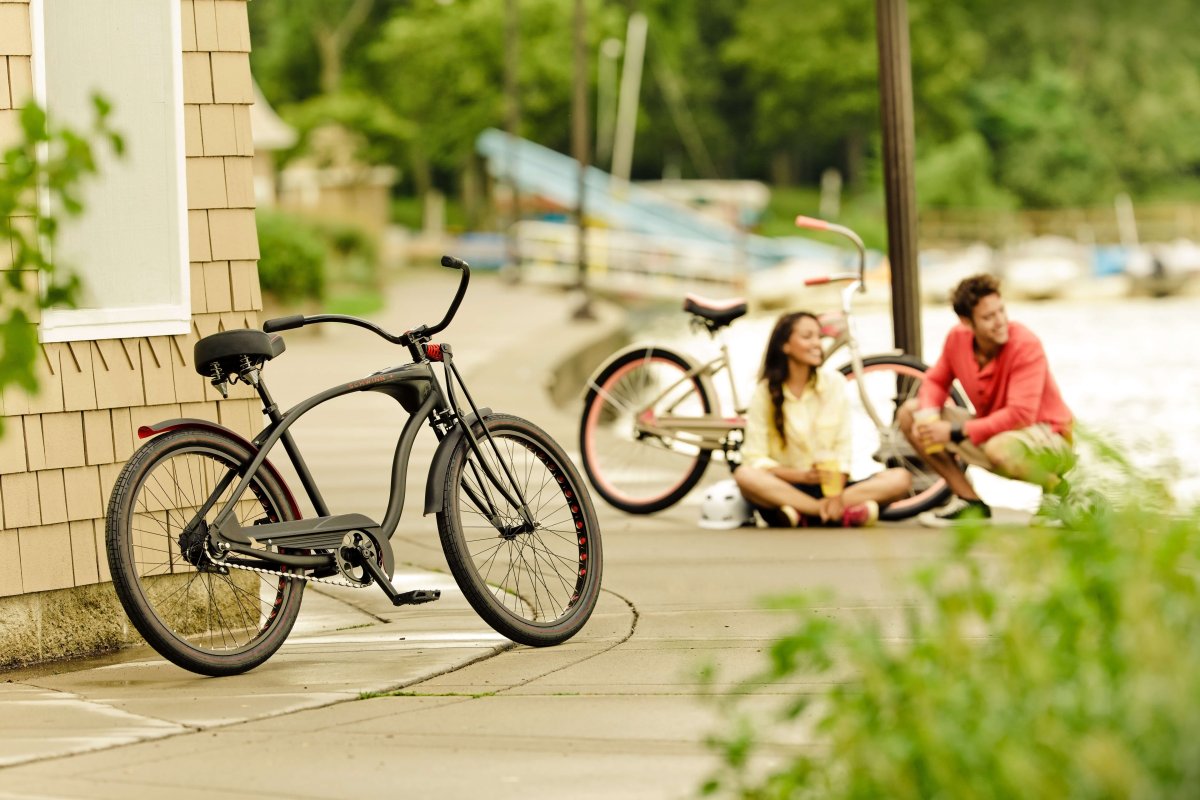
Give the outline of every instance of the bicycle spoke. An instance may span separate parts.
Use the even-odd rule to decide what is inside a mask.
[[[514,497],[522,497],[537,527],[531,531],[525,529],[522,513],[495,491],[496,511],[509,533],[500,532],[474,503],[468,490],[477,493],[482,489],[478,482],[489,482],[474,453],[468,453],[461,473],[458,503],[463,539],[476,572],[489,587],[492,597],[512,615],[540,623],[551,623],[569,611],[577,598],[584,564],[572,506],[579,501],[570,499],[562,475],[551,470],[531,442],[510,433],[493,431],[496,448],[484,448],[486,463],[496,477],[508,483],[510,475],[515,482],[507,486]]]

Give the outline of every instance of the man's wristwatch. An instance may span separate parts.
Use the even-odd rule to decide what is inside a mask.
[[[960,443],[965,437],[965,433],[963,429],[963,423],[959,421],[955,421],[951,423],[950,436],[950,440],[954,443]]]

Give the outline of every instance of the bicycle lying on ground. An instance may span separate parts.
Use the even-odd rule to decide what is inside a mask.
[[[525,419],[477,407],[455,366],[451,347],[431,340],[450,324],[465,294],[471,273],[466,262],[443,256],[442,265],[461,270],[460,286],[441,322],[393,336],[367,320],[341,315],[294,316],[266,321],[262,330],[230,330],[197,341],[195,367],[225,395],[231,382],[244,381],[257,391],[270,422],[251,442],[214,422],[177,418],[139,429],[138,436],[152,439],[135,452],[117,478],[107,510],[106,537],[109,564],[117,594],[137,630],[162,656],[189,670],[212,676],[240,673],[261,664],[283,644],[297,617],[306,580],[363,588],[375,582],[396,606],[438,600],[439,590],[397,591],[391,584],[395,561],[390,541],[402,514],[409,457],[419,428],[427,421],[439,441],[426,481],[424,514],[435,513],[441,543],[453,576],[473,608],[496,631],[517,642],[535,646],[559,644],[581,630],[597,603],[603,569],[600,532],[586,486],[562,448],[545,432]],[[289,429],[298,418],[327,400],[360,391],[378,391],[397,401],[410,415],[399,436],[393,463],[389,502],[382,523],[358,513],[331,515]],[[360,326],[407,349],[412,361],[321,392],[283,413],[263,382],[264,364],[284,352],[284,341],[272,332],[329,322]],[[281,441],[318,516],[303,520],[293,495],[266,455]],[[442,383],[432,366],[442,364]],[[469,408],[459,406],[459,391]]]
[[[611,505],[629,513],[649,514],[673,506],[698,484],[714,454],[735,466],[743,437],[745,406],[740,403],[729,351],[720,331],[747,313],[747,303],[740,299],[715,301],[688,294],[683,305],[694,327],[702,328],[721,345],[719,355],[701,365],[662,345],[633,345],[615,354],[592,375],[587,384],[580,427],[580,446],[584,469],[595,491]],[[841,311],[819,316],[827,359],[845,346],[850,360],[839,370],[855,387],[848,395],[851,404],[852,478],[861,479],[885,467],[905,467],[913,476],[911,493],[881,510],[881,519],[902,519],[946,503],[951,492],[945,481],[922,462],[900,431],[895,416],[902,404],[917,393],[927,366],[917,358],[897,352],[861,357],[852,306],[855,296],[865,291],[865,249],[860,238],[849,228],[802,216],[795,221],[802,228],[835,232],[849,238],[858,250],[858,271],[807,280],[809,286],[845,281]],[[711,379],[720,372],[726,373],[734,413],[727,413]],[[955,389],[951,401],[965,407],[965,399]]]

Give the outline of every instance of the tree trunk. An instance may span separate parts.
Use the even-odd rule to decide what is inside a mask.
[[[772,184],[778,186],[790,186],[794,184],[794,174],[792,154],[785,149],[780,148],[774,152],[771,159],[770,169]]]
[[[314,32],[314,36],[320,61],[320,85],[322,93],[327,94],[335,93],[340,85],[342,70],[342,42],[338,31],[321,28]]]
[[[864,172],[865,154],[865,140],[860,132],[851,132],[846,139],[844,152],[846,183],[848,187],[857,188]]]

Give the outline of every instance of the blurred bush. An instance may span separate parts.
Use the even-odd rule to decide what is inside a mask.
[[[326,244],[309,223],[289,215],[273,211],[260,210],[256,213],[260,248],[259,275],[262,290],[283,301],[306,299],[320,300],[324,295],[326,282]]]
[[[1111,504],[1100,491],[1077,493],[1058,509],[1056,525],[1030,528],[977,528],[954,531],[948,553],[912,580],[912,603],[898,628],[885,632],[879,618],[866,615],[845,622],[813,614],[813,597],[784,598],[773,605],[795,613],[796,625],[769,649],[769,662],[758,676],[716,697],[727,717],[725,732],[710,741],[722,763],[704,787],[705,793],[758,798],[1194,798],[1200,782],[1200,510],[1174,512],[1159,480],[1144,477],[1111,448],[1098,447],[1109,476],[1118,478],[1126,493]],[[829,692],[811,692],[813,684],[832,684]],[[802,681],[806,689],[774,695]]]
[[[377,250],[374,240],[362,229],[351,225],[331,223],[319,226],[315,229],[323,238],[330,254],[329,274],[330,282],[362,288],[377,288],[378,279],[377,268]]]

